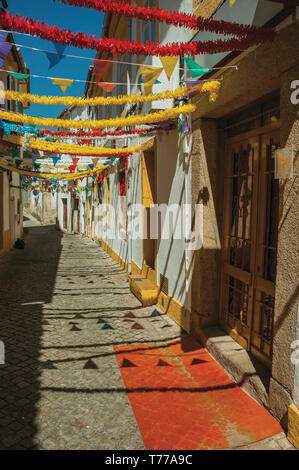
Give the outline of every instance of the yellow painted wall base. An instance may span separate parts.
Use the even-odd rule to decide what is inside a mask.
[[[143,306],[149,306],[157,304],[157,299],[159,292],[159,288],[148,279],[141,275],[137,274],[135,275],[130,275],[129,280],[130,288],[133,294],[139,299]]]
[[[288,409],[288,433],[287,437],[290,442],[299,450],[299,409],[293,404],[291,404]]]
[[[191,329],[191,313],[187,310],[178,302],[173,298],[171,296],[167,295],[160,291],[157,303],[160,308],[171,318],[184,330],[189,333]]]
[[[145,263],[143,263],[142,271],[142,275],[149,280],[154,284],[156,285],[157,280],[156,279],[156,271],[150,267]]]
[[[110,257],[116,261],[127,273],[128,270],[128,264],[121,258],[120,257],[106,242],[102,241],[102,248],[108,253]]]
[[[11,231],[9,230],[3,232],[3,249],[7,251],[11,249]]]

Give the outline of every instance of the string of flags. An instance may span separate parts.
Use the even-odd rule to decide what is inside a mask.
[[[16,122],[21,122],[46,127],[72,128],[83,129],[99,129],[131,126],[154,123],[165,121],[177,118],[179,114],[186,114],[194,112],[196,108],[194,104],[187,104],[185,105],[176,107],[145,115],[129,116],[125,118],[116,118],[97,120],[72,120],[49,118],[41,118],[33,116],[4,111],[0,110],[0,119]]]
[[[68,56],[65,51],[68,45],[109,52],[109,57],[127,53],[140,56],[158,56],[162,66],[155,65],[133,64],[139,67],[139,79],[136,85],[143,85],[143,94],[83,98],[65,95],[74,82],[82,82],[83,80],[65,78],[45,77],[12,71],[5,71],[21,84],[27,85],[30,77],[45,78],[50,80],[54,86],[59,86],[63,96],[41,96],[9,90],[3,92],[4,99],[22,102],[54,105],[63,104],[67,106],[104,106],[143,103],[157,100],[182,99],[183,105],[143,115],[129,115],[111,119],[91,120],[75,120],[44,118],[0,110],[0,139],[9,145],[12,157],[9,161],[0,159],[0,167],[10,171],[17,171],[23,178],[23,189],[32,191],[36,196],[41,191],[79,191],[75,181],[90,177],[100,182],[116,159],[125,159],[126,165],[129,157],[136,152],[140,152],[152,147],[154,140],[148,140],[146,144],[116,148],[116,140],[112,142],[111,147],[105,147],[107,140],[100,146],[92,146],[92,139],[85,139],[89,135],[93,138],[99,135],[110,138],[118,132],[120,137],[131,134],[126,130],[117,128],[133,127],[132,131],[146,132],[136,126],[160,123],[160,129],[168,131],[175,119],[178,124],[178,135],[190,137],[191,131],[191,115],[197,107],[188,101],[194,94],[208,92],[210,101],[214,102],[218,97],[221,80],[202,80],[203,76],[217,69],[226,68],[238,69],[236,65],[224,67],[204,67],[195,60],[198,55],[240,50],[272,40],[275,34],[271,29],[201,18],[151,7],[145,8],[109,0],[92,2],[85,0],[59,0],[70,5],[86,6],[148,21],[165,22],[174,26],[219,33],[228,37],[205,42],[197,41],[175,43],[162,45],[148,41],[145,45],[134,41],[125,41],[112,38],[98,38],[81,32],[77,33],[28,18],[22,18],[7,11],[0,11],[0,21],[3,28],[51,41],[55,50],[46,52],[36,48],[31,49],[44,52],[48,60],[48,70],[52,69]],[[114,60],[84,58],[93,61],[94,84],[100,87],[108,94],[112,92],[116,86],[126,84],[105,81]],[[184,57],[184,69],[193,80],[187,79],[185,87],[154,94],[152,90],[154,84],[160,84],[166,78],[170,82],[175,70],[180,70],[179,57]],[[7,41],[8,31],[0,30],[0,67],[2,67],[13,45]],[[75,144],[63,143],[63,137],[78,137],[80,133],[83,138]],[[52,131],[42,130],[37,127],[57,127],[68,131]],[[65,165],[61,159],[62,154],[69,155],[72,163]],[[82,155],[89,158],[84,166],[80,165]],[[108,163],[99,166],[99,158],[109,159]],[[229,0],[230,8],[235,4],[237,0]],[[24,155],[29,156],[29,161],[24,160]],[[45,158],[44,154],[49,154],[49,159]],[[48,165],[45,160],[53,163]]]

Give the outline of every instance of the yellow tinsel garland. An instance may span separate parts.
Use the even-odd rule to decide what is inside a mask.
[[[19,114],[0,110],[0,119],[2,119],[14,122],[18,122],[47,127],[55,127],[71,129],[71,128],[86,129],[95,128],[93,129],[114,128],[161,122],[171,119],[175,119],[180,114],[186,114],[194,112],[196,108],[196,106],[192,104],[187,104],[185,105],[145,115],[130,116],[125,118],[116,118],[104,120],[85,121],[79,120],[69,120],[50,118],[40,118],[23,114]],[[94,149],[96,147],[90,147]]]
[[[143,95],[137,94],[112,97],[104,97],[100,96],[91,98],[86,98],[66,96],[40,96],[32,94],[19,92],[8,90],[1,92],[7,100],[19,101],[23,103],[29,102],[38,104],[53,105],[78,106],[100,106],[120,105],[130,103],[139,103],[183,97],[188,96],[188,87],[183,87],[173,91],[167,91],[156,94]],[[203,83],[199,91],[200,93],[209,92],[210,94],[210,101],[216,101],[220,86],[220,81],[210,81]]]
[[[84,177],[89,177],[97,173],[102,170],[91,170],[83,172],[69,173],[45,173],[35,172],[18,168],[6,163],[0,162],[0,167],[17,173],[29,176],[36,177],[44,179],[54,179],[69,180],[73,180],[80,179]],[[102,167],[104,168],[109,167],[108,166]]]
[[[53,152],[64,154],[71,154],[76,152],[86,156],[95,154],[100,156],[102,154],[116,155],[119,153],[132,153],[137,152],[141,150],[147,150],[153,146],[153,139],[152,139],[144,144],[133,147],[125,148],[121,148],[113,149],[104,147],[82,146],[69,144],[65,144],[58,142],[53,142],[41,140],[39,139],[31,138],[29,144],[33,149],[37,149],[42,151]],[[3,137],[2,140],[16,145],[23,145],[23,137],[19,136],[12,135],[9,137]]]

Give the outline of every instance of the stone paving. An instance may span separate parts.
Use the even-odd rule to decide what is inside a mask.
[[[142,308],[139,302],[130,292],[126,273],[95,243],[78,235],[62,234],[52,226],[42,226],[27,220],[28,226],[24,250],[14,250],[0,257],[0,339],[5,343],[6,363],[0,366],[0,449],[106,449],[143,450],[145,446],[124,385],[115,350],[119,346],[141,344],[155,344],[160,346],[184,337],[184,333],[165,313],[151,318],[153,307]],[[293,448],[282,433],[256,444],[257,448],[282,449]],[[255,449],[255,444],[250,444],[250,448]]]

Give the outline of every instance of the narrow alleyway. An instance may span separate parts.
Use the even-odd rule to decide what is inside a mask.
[[[1,424],[0,449],[215,449],[240,447],[281,449],[291,447],[275,419],[239,388],[201,346],[186,334],[166,315],[153,307],[142,308],[129,289],[126,275],[97,244],[79,236],[62,234],[52,226],[40,226],[27,221],[30,226],[25,238],[25,249],[11,251],[0,258],[0,339],[5,343],[6,363],[0,366],[0,420]]]

